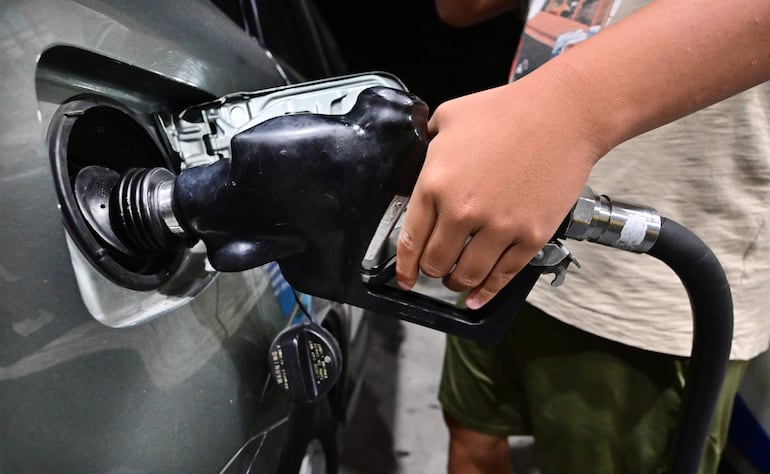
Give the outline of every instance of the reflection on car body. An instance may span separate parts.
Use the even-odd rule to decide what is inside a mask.
[[[351,409],[364,363],[368,327],[360,309],[292,293],[274,264],[239,273],[217,273],[206,265],[204,249],[193,247],[172,255],[132,255],[110,248],[102,237],[84,230],[84,218],[71,195],[74,175],[85,166],[105,163],[122,170],[148,163],[177,171],[180,164],[169,150],[153,118],[234,92],[260,90],[345,72],[334,58],[315,15],[291,16],[303,0],[260,2],[262,17],[237,5],[249,2],[173,1],[29,2],[10,0],[0,10],[0,64],[3,70],[2,99],[9,113],[0,118],[2,228],[0,232],[0,412],[0,472],[243,472],[296,472],[323,453],[311,472],[334,472],[335,435]],[[314,405],[294,406],[269,377],[267,352],[273,336],[298,319],[298,301],[339,340],[344,357],[344,375],[329,395]],[[256,40],[253,26],[262,22],[262,43]]]

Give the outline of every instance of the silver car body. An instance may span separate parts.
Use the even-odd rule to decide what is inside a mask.
[[[291,418],[296,409],[270,379],[265,356],[275,334],[300,315],[293,294],[274,264],[241,273],[218,274],[206,266],[202,248],[191,248],[166,282],[152,289],[136,290],[117,284],[97,271],[64,225],[61,180],[52,161],[51,126],[62,103],[81,95],[104,97],[125,106],[156,141],[151,116],[158,112],[174,114],[189,106],[235,92],[271,88],[302,80],[208,1],[4,0],[0,9],[0,92],[4,112],[0,117],[0,413],[0,472],[162,472],[275,471],[294,436]],[[363,366],[356,366],[366,329],[358,309],[300,295],[312,315],[331,329],[343,345],[348,379],[357,378]],[[330,398],[338,419],[344,420],[346,403],[354,397],[355,384],[343,380]]]

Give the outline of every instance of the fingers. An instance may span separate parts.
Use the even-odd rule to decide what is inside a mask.
[[[412,195],[399,236],[396,255],[396,273],[399,286],[405,289],[411,289],[417,281],[420,270],[429,277],[439,278],[449,274],[462,253],[472,229],[470,226],[472,221],[464,219],[455,212],[442,212],[431,197],[433,195],[418,185]]]
[[[412,195],[397,242],[396,261],[396,276],[399,286],[404,289],[409,290],[416,284],[419,274],[419,261],[423,253],[424,248],[432,232],[436,217],[435,207],[431,201],[416,189]]]
[[[457,259],[452,272],[447,272],[440,276],[446,275],[443,280],[444,285],[451,290],[458,292],[470,290],[482,284],[494,267],[500,257],[510,246],[509,240],[496,239],[492,233],[486,230],[481,230],[470,240]]]
[[[470,290],[466,304],[475,309],[486,303],[522,269],[547,240],[551,224],[547,207],[550,201],[543,199],[533,199],[539,206],[532,206],[530,200],[522,201],[522,189],[543,190],[542,166],[539,159],[527,159],[540,154],[527,152],[514,145],[531,137],[527,134],[512,140],[507,124],[504,140],[479,140],[485,130],[500,128],[501,122],[495,117],[485,126],[480,125],[480,117],[487,117],[490,106],[507,113],[511,110],[491,92],[449,101],[439,106],[427,124],[431,139],[424,164],[414,189],[399,236],[396,257],[396,277],[400,287],[409,290],[416,284],[421,270],[430,277],[443,278],[445,286],[454,291]],[[519,150],[513,161],[508,150]],[[541,150],[538,142],[532,149]]]
[[[445,287],[457,292],[470,290],[465,302],[469,309],[478,309],[487,303],[523,269],[542,246],[535,243],[537,239],[522,243],[511,244],[504,238],[512,233],[495,231],[485,227],[468,240],[469,230],[459,230],[456,222],[450,225],[435,212],[433,207],[418,206],[410,208],[399,236],[397,255],[397,276],[400,288],[411,289],[416,282],[420,271],[431,277],[442,277]]]
[[[443,279],[446,287],[454,291],[464,291],[469,290],[465,303],[471,309],[477,309],[481,307],[494,297],[527,264],[539,249],[537,245],[521,243],[510,244],[504,239],[505,233],[496,233],[487,228],[475,235],[465,248],[453,271]]]
[[[473,288],[468,294],[465,301],[467,307],[471,309],[478,309],[487,303],[521,271],[529,262],[537,251],[520,244],[510,247],[505,251],[481,284]]]
[[[472,231],[472,220],[463,218],[454,210],[454,206],[448,206],[452,211],[442,212],[435,200],[431,198],[432,194],[418,184],[412,195],[398,239],[396,258],[396,275],[400,288],[411,289],[417,281],[420,270],[429,277],[440,278],[450,273],[458,260]]]
[[[419,262],[420,269],[429,277],[438,278],[449,275],[462,253],[472,229],[466,228],[466,222],[448,219],[439,212],[436,224],[426,244]]]
[[[396,256],[396,276],[399,286],[404,289],[410,289],[416,284],[421,267],[426,274],[433,277],[442,277],[450,271],[461,252],[467,235],[447,228],[445,223],[438,223],[438,203],[434,196],[442,192],[429,184],[442,180],[427,178],[423,172],[414,188],[399,235]],[[438,112],[428,121],[428,133],[432,138],[438,133]],[[432,141],[429,149],[437,146]],[[424,168],[428,168],[427,163]]]
[[[407,290],[414,288],[421,269],[428,277],[442,278],[445,287],[457,292],[470,290],[465,302],[469,309],[478,309],[494,297],[535,255],[545,240],[531,227],[524,229],[491,226],[483,227],[473,235],[473,228],[469,225],[476,220],[462,217],[462,213],[449,212],[442,214],[428,194],[416,188],[412,196],[399,237],[396,256],[396,276],[400,287]],[[519,242],[511,243],[510,236],[519,236]]]

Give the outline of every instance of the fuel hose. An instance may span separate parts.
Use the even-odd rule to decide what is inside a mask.
[[[687,228],[670,219],[662,218],[659,236],[647,254],[658,259],[670,267],[680,278],[689,296],[693,319],[693,335],[691,356],[688,365],[683,397],[680,428],[676,442],[671,472],[675,474],[698,473],[711,422],[725,376],[730,352],[733,328],[733,310],[731,293],[725,273],[717,258],[705,243]]]
[[[669,218],[662,217],[654,209],[612,200],[607,195],[597,195],[587,186],[557,233],[561,237],[593,242],[628,251],[650,255],[668,266],[679,277],[689,297],[693,322],[692,350],[686,368],[686,377],[680,412],[680,422],[671,462],[671,474],[698,474],[711,423],[727,370],[733,333],[733,303],[728,281],[722,266],[713,252],[701,239],[686,227]]]

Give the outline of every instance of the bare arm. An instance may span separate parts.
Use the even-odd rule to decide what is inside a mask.
[[[470,26],[481,22],[513,9],[519,5],[519,1],[515,0],[434,0],[435,7],[439,17],[444,22],[453,26],[462,27]]]
[[[581,90],[586,90],[584,108],[592,108],[597,122],[595,126],[604,133],[611,132],[607,145],[611,147],[642,133],[682,117],[770,79],[770,2],[763,1],[739,0],[727,4],[705,0],[658,0],[597,36],[589,43],[579,45],[552,65],[552,73],[570,81],[579,78]]]
[[[770,79],[770,1],[734,0],[728,4],[706,0],[658,0],[552,60],[516,82],[449,101],[436,108],[428,126],[433,137],[400,234],[397,253],[397,276],[402,287],[413,287],[420,267],[428,276],[443,277],[446,285],[455,290],[470,290],[467,302],[473,308],[485,304],[518,272],[551,237],[584,186],[593,165],[613,147],[644,132],[670,122]]]

